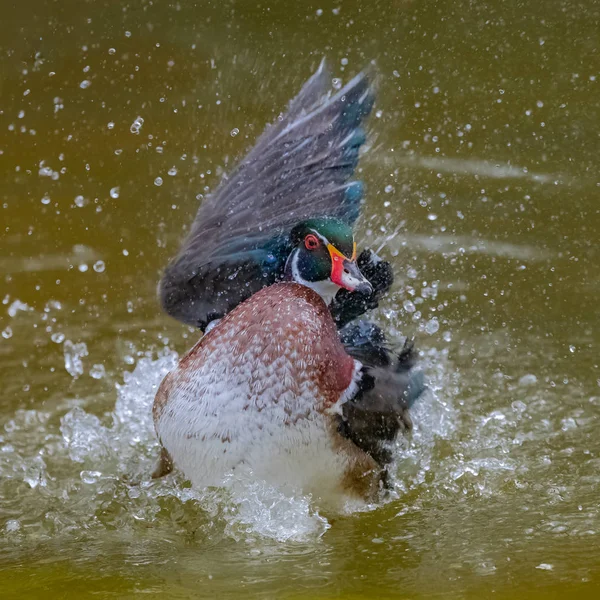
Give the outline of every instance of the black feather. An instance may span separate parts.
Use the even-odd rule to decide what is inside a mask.
[[[385,336],[379,327],[367,321],[359,321],[340,330],[340,338],[348,353],[363,364],[363,371],[357,394],[351,399],[342,405],[342,413],[338,426],[339,433],[354,442],[357,446],[370,455],[383,467],[393,460],[390,443],[394,441],[399,432],[411,430],[412,426],[409,410],[416,400],[420,398],[426,389],[423,373],[415,365],[417,357],[413,342],[407,339],[403,347],[397,352],[387,344]]]
[[[330,307],[333,319],[340,329],[369,310],[377,308],[380,300],[391,287],[393,283],[393,271],[389,262],[382,260],[373,250],[367,249],[358,256],[357,263],[362,273],[371,284],[373,291],[369,294],[358,292],[353,292],[343,289],[337,293]]]

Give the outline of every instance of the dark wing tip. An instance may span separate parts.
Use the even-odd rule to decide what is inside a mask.
[[[316,105],[321,102],[328,92],[331,84],[331,76],[325,56],[321,61],[318,68],[304,84],[296,96],[290,102],[284,120],[289,123],[296,119],[301,113],[309,111]]]

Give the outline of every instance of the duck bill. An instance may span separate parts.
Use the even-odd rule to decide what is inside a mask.
[[[328,247],[332,262],[332,268],[330,278],[331,281],[342,288],[352,292],[372,293],[373,289],[371,285],[361,272],[356,263],[356,244],[354,247],[353,257],[349,259],[336,249],[333,245],[329,244]]]

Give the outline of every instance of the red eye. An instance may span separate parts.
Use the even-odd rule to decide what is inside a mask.
[[[320,246],[320,242],[318,238],[314,235],[310,234],[306,236],[304,241],[306,249],[310,250],[314,250]]]

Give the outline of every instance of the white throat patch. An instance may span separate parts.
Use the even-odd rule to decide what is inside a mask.
[[[290,257],[291,263],[291,272],[293,281],[306,286],[312,289],[321,296],[327,306],[329,306],[336,294],[341,288],[329,279],[315,282],[304,280],[300,274],[297,264],[298,258],[298,254],[295,250]]]
[[[319,294],[327,306],[329,306],[336,294],[341,288],[330,280],[327,280],[316,282],[312,282],[301,280],[296,281],[310,288]]]

